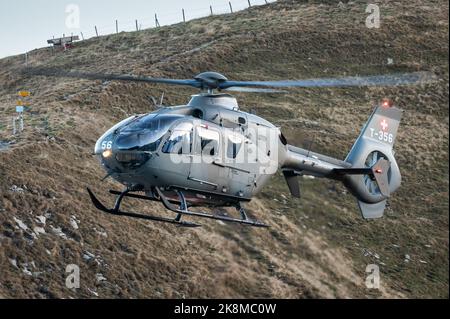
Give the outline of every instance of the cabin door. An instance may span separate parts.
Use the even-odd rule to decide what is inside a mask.
[[[194,143],[192,151],[190,171],[189,174],[189,179],[198,183],[200,189],[213,191],[218,190],[222,183],[220,180],[220,171],[221,167],[215,164],[215,162],[220,162],[221,151],[220,146],[221,139],[219,131],[213,128],[209,128],[205,125],[201,125],[194,128]]]

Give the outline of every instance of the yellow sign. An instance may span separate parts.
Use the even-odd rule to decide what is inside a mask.
[[[17,100],[16,103],[17,106],[29,106],[29,103],[27,102],[25,102],[21,100]]]
[[[27,97],[31,95],[32,94],[28,91],[20,91],[19,90],[18,95],[22,97]]]

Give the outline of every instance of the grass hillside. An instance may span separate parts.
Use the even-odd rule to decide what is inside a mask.
[[[366,1],[300,1],[286,0],[232,14],[210,17],[160,28],[100,37],[79,42],[68,52],[57,52],[44,48],[29,52],[29,65],[89,71],[186,78],[207,70],[218,71],[235,80],[256,80],[363,75],[424,70],[437,74],[438,82],[428,85],[391,88],[292,89],[288,94],[237,94],[241,110],[251,110],[282,127],[290,143],[301,146],[312,144],[312,149],[339,158],[344,158],[375,104],[385,97],[391,97],[404,112],[395,148],[403,178],[401,187],[390,199],[384,218],[372,221],[362,220],[354,199],[341,184],[326,180],[301,179],[302,199],[292,199],[282,176],[277,174],[260,195],[246,206],[250,213],[271,225],[270,229],[257,229],[205,220],[201,228],[189,229],[106,215],[94,209],[84,188],[91,186],[103,201],[113,204],[107,189],[121,189],[111,178],[101,182],[104,172],[92,152],[96,139],[112,125],[131,114],[149,112],[157,108],[153,100],[165,92],[165,105],[185,104],[195,89],[157,85],[23,76],[24,58],[17,55],[0,60],[0,294],[3,298],[195,298],[200,297],[349,298],[448,298],[449,252],[448,200],[449,196],[448,146],[449,117],[448,80],[448,1],[377,1],[381,11],[381,29],[366,29]],[[11,137],[10,123],[19,89],[31,89],[30,108],[25,115],[25,130],[21,136]],[[367,264],[378,264],[381,272],[381,290],[370,290],[364,286]],[[169,214],[162,206],[127,200],[125,209],[156,214]],[[80,265],[81,288],[72,290],[65,287],[67,264]]]

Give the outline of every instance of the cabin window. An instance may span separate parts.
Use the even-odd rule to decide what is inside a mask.
[[[217,131],[209,129],[202,127],[198,127],[198,134],[200,141],[201,154],[203,155],[210,156],[214,156],[218,155],[219,151],[219,134]]]
[[[227,137],[227,158],[234,159],[236,158],[242,145],[242,139],[238,136],[235,134],[229,134]]]
[[[162,148],[162,153],[183,154],[190,154],[192,147],[192,140],[193,124],[185,122],[178,124],[176,127],[175,126],[171,135],[165,143]]]
[[[203,111],[199,109],[195,109],[193,112],[192,116],[196,118],[203,119]]]

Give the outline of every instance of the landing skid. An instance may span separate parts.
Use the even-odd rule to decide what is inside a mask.
[[[180,226],[187,227],[195,227],[202,226],[199,224],[163,217],[129,212],[125,212],[120,210],[120,206],[122,199],[126,196],[131,197],[127,190],[119,194],[116,201],[114,208],[110,209],[107,208],[100,202],[89,188],[86,188],[89,194],[92,202],[96,208],[102,211],[110,214],[130,217],[135,218],[148,220],[176,224]]]
[[[184,227],[198,227],[202,225],[196,223],[184,221],[181,220],[183,215],[192,216],[242,224],[257,227],[269,227],[269,226],[256,220],[249,219],[243,208],[238,204],[235,208],[240,212],[241,218],[234,218],[226,216],[222,216],[201,212],[190,211],[184,195],[182,191],[176,190],[176,192],[179,198],[179,201],[169,200],[158,187],[154,187],[154,193],[158,196],[152,197],[129,193],[130,189],[127,189],[122,192],[110,191],[110,193],[117,195],[114,208],[110,209],[106,208],[96,197],[88,187],[87,190],[92,202],[97,209],[110,214],[161,222],[169,223]],[[178,214],[174,218],[169,218],[144,214],[121,211],[120,208],[121,203],[124,197],[128,197],[145,200],[156,201],[161,201],[165,208]],[[178,207],[173,203],[179,203]]]

